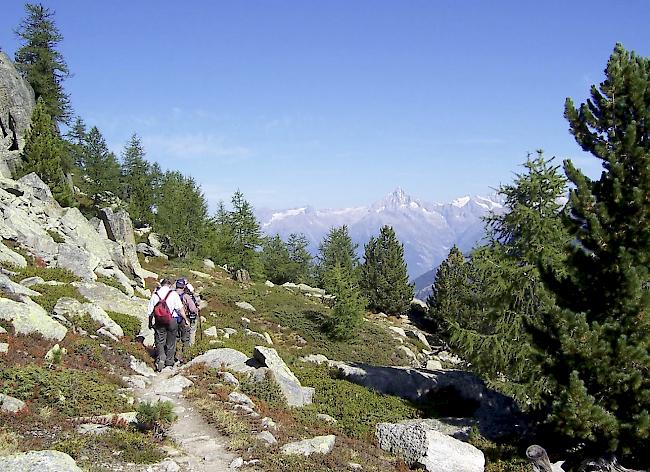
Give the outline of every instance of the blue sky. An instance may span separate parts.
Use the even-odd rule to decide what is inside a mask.
[[[642,55],[650,55],[650,1],[598,1],[382,1],[208,1],[124,0],[102,1],[62,0],[44,2],[56,11],[56,20],[65,38],[60,48],[74,74],[65,84],[76,113],[101,130],[113,150],[119,152],[133,131],[142,136],[150,160],[195,176],[212,204],[240,188],[255,206],[277,208],[310,204],[321,208],[369,204],[399,185],[416,198],[444,202],[463,194],[480,194],[510,179],[527,154],[539,148],[559,158],[571,157],[593,176],[599,165],[580,151],[567,130],[563,114],[564,98],[584,101],[592,83],[601,82],[606,61],[617,40]],[[18,44],[13,32],[23,15],[23,1],[4,0],[0,20],[0,47],[12,56]]]

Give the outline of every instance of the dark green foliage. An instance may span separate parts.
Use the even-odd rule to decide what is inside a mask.
[[[110,192],[116,195],[120,195],[122,186],[120,168],[119,164],[114,154],[109,151],[104,138],[97,127],[92,127],[87,135],[85,148],[85,158],[83,171],[85,175],[84,184],[83,186],[87,193],[93,196],[102,192]]]
[[[413,285],[408,282],[407,266],[404,260],[403,246],[398,240],[392,227],[383,225],[378,238],[372,237],[365,247],[365,260],[361,268],[361,282],[364,296],[367,298],[371,309],[392,314],[402,314],[407,311],[414,296]]]
[[[327,331],[336,339],[348,339],[355,336],[358,327],[362,322],[366,305],[366,301],[362,297],[358,286],[354,278],[337,263],[328,275],[328,279],[331,283],[330,288],[332,294],[336,296],[334,308],[326,325]]]
[[[359,259],[356,252],[358,246],[353,243],[348,231],[348,227],[344,225],[338,228],[332,228],[326,236],[319,246],[318,264],[316,268],[317,277],[320,287],[325,289],[329,293],[333,293],[332,271],[337,264],[341,267],[339,268],[357,284],[359,280]]]
[[[157,210],[154,229],[164,238],[166,252],[178,257],[186,257],[203,253],[208,241],[208,216],[207,203],[200,187],[193,178],[184,176],[179,172],[167,172],[163,177],[159,195],[156,204]]]
[[[31,277],[40,277],[45,281],[57,281],[67,283],[75,282],[81,279],[67,269],[48,267],[37,267],[33,265],[29,265],[23,269],[18,269],[19,274],[13,278],[17,281]]]
[[[33,365],[19,367],[11,367],[0,370],[0,392],[43,406],[53,407],[63,415],[72,417],[81,416],[101,415],[107,412],[123,412],[128,406],[123,398],[119,396],[117,391],[120,386],[117,382],[95,371],[82,371],[70,369],[58,369],[52,370]]]
[[[155,174],[155,170],[145,159],[145,153],[140,138],[135,134],[133,134],[124,149],[122,155],[123,199],[128,203],[128,210],[133,221],[141,224],[153,222],[153,216],[152,209],[154,202],[156,190],[155,185],[160,176]]]
[[[143,402],[139,404],[136,410],[137,414],[136,418],[139,424],[146,430],[153,430],[157,428],[165,428],[170,426],[177,418],[176,414],[173,411],[174,406],[172,402],[168,401],[159,401],[155,402]]]
[[[281,239],[279,235],[264,238],[262,245],[262,250],[260,254],[260,258],[264,269],[264,273],[267,279],[276,284],[282,284],[286,282],[293,282],[291,271],[291,261],[288,249],[286,245]]]
[[[45,106],[44,100],[40,97],[32,114],[31,127],[27,134],[25,146],[22,153],[22,165],[20,170],[21,176],[34,172],[50,187],[53,195],[62,206],[72,206],[72,192],[63,171],[63,163],[67,158],[65,145],[57,133]]]
[[[429,300],[431,314],[436,322],[442,324],[442,334],[452,345],[490,385],[516,398],[523,408],[538,404],[546,383],[537,364],[531,362],[532,354],[526,327],[539,321],[539,313],[554,305],[552,298],[544,288],[539,269],[540,265],[557,271],[561,270],[563,260],[562,249],[570,240],[561,222],[561,206],[557,201],[566,193],[566,181],[551,161],[545,160],[540,150],[535,158],[529,157],[524,166],[527,172],[517,175],[513,184],[502,186],[498,191],[505,199],[505,213],[490,216],[487,220],[489,225],[489,243],[473,251],[470,261],[465,261],[458,248],[453,248],[448,260],[440,268],[432,296]]]
[[[88,135],[85,123],[81,117],[77,117],[65,136],[68,147],[68,153],[72,162],[77,168],[82,169],[84,168],[86,160],[87,144],[87,139]]]
[[[242,392],[259,400],[266,402],[269,407],[276,409],[286,408],[287,404],[280,388],[268,373],[267,373],[262,381],[255,380],[248,376],[241,384],[241,390]]]
[[[571,132],[582,149],[601,161],[604,170],[598,180],[591,181],[569,161],[564,162],[567,175],[574,187],[570,193],[570,214],[565,223],[575,241],[568,247],[567,276],[549,277],[549,285],[557,297],[558,308],[546,312],[536,337],[536,345],[539,350],[538,362],[542,363],[550,382],[550,393],[547,400],[551,406],[550,420],[558,431],[598,452],[617,451],[647,465],[648,454],[646,446],[650,437],[650,330],[648,283],[650,279],[650,139],[650,59],[628,52],[619,43],[608,61],[603,82],[591,88],[591,98],[578,108],[567,98],[565,113]]]
[[[60,298],[65,297],[73,298],[85,303],[89,301],[80,294],[76,288],[69,284],[61,285],[56,285],[40,284],[30,287],[34,290],[42,294],[36,298],[35,296],[33,300],[45,309],[48,313],[52,312],[54,307]]]
[[[253,208],[240,191],[236,191],[232,198],[232,205],[233,209],[230,213],[228,218],[231,230],[232,238],[232,244],[233,264],[235,268],[242,268],[247,270],[253,275],[258,275],[262,269],[257,251],[261,243],[261,231],[260,226],[253,212]]]
[[[134,338],[139,334],[141,326],[141,322],[137,317],[125,314],[109,311],[107,313],[111,319],[117,323],[122,329],[125,335]]]
[[[305,235],[301,233],[293,233],[289,235],[286,245],[289,253],[289,257],[291,262],[290,267],[291,280],[295,283],[306,283],[308,284],[313,282],[313,269],[312,256],[308,250],[309,241]]]
[[[21,73],[28,81],[34,90],[36,98],[42,100],[45,112],[56,122],[66,122],[70,113],[69,96],[63,91],[63,80],[69,76],[69,69],[61,53],[57,51],[57,47],[63,38],[54,22],[54,12],[40,4],[27,3],[25,7],[27,15],[20,24],[16,31],[17,36],[22,40],[23,44],[16,52],[15,57],[16,66]]]

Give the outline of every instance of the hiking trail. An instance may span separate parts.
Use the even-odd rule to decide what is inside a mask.
[[[223,472],[231,470],[229,466],[231,461],[237,457],[226,449],[228,439],[205,420],[196,409],[182,395],[182,389],[188,386],[187,381],[176,368],[166,368],[161,372],[148,377],[149,381],[144,389],[135,389],[134,391],[139,400],[152,402],[161,401],[169,401],[173,403],[177,419],[169,430],[167,436],[174,441],[176,448],[168,448],[169,459],[177,463],[183,472]]]

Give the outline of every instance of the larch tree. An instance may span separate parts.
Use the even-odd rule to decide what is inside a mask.
[[[340,266],[340,270],[346,273],[349,277],[353,284],[358,285],[359,281],[359,259],[356,252],[358,246],[354,244],[349,234],[348,227],[345,225],[337,228],[332,228],[325,237],[319,246],[319,250],[317,272],[318,281],[321,287],[330,293],[334,293],[334,284],[331,278],[334,267]]]
[[[229,215],[229,223],[232,231],[233,255],[233,263],[236,268],[245,269],[252,275],[259,276],[262,270],[258,252],[262,239],[260,225],[254,214],[252,205],[245,199],[243,194],[239,190],[234,193],[232,200],[232,210]]]
[[[150,164],[146,161],[144,148],[140,138],[135,134],[133,134],[126,145],[122,153],[122,170],[123,196],[128,206],[128,210],[133,220],[141,224],[150,223],[153,221],[154,187],[154,181],[155,177],[152,172]]]
[[[328,278],[331,291],[336,297],[332,311],[325,327],[333,338],[341,340],[349,339],[354,337],[358,327],[362,322],[366,304],[367,302],[363,298],[359,287],[355,278],[350,271],[337,262],[329,272]]]
[[[119,162],[113,153],[109,151],[108,147],[103,136],[97,127],[92,127],[87,135],[86,144],[86,148],[85,163],[83,171],[85,176],[85,187],[91,196],[104,192],[110,192],[118,196],[121,194],[121,174]]]

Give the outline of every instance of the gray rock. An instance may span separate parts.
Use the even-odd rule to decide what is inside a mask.
[[[62,297],[57,302],[53,310],[54,314],[58,315],[70,320],[87,316],[97,322],[109,332],[115,338],[124,337],[124,332],[120,325],[111,319],[104,309],[92,303],[82,303],[75,299],[67,297]]]
[[[406,330],[406,335],[410,338],[414,339],[420,342],[424,345],[426,349],[431,349],[431,347],[425,335],[421,331],[415,330],[408,330],[407,332]]]
[[[262,431],[255,436],[257,439],[270,446],[271,445],[277,444],[277,440],[274,436],[273,434],[268,431]]]
[[[37,277],[30,277],[23,279],[19,282],[22,285],[26,287],[30,287],[34,285],[38,285],[46,283],[44,279],[36,276]]]
[[[238,457],[231,461],[229,468],[234,469],[240,468],[244,465],[244,461],[242,457]]]
[[[26,134],[31,125],[31,117],[35,102],[34,93],[27,80],[22,77],[10,59],[4,52],[0,52],[0,131],[0,177],[11,178],[15,172],[20,161],[20,156],[25,144]]]
[[[23,410],[26,406],[25,402],[19,399],[0,393],[0,411],[7,413],[15,414]]]
[[[166,379],[159,383],[153,388],[153,392],[157,394],[166,394],[181,393],[184,389],[193,385],[192,381],[181,375],[176,375],[176,376]]]
[[[14,328],[16,334],[26,334],[39,333],[45,338],[60,341],[64,338],[67,332],[67,328],[57,321],[51,318],[44,309],[27,298],[22,302],[18,302],[5,298],[0,298],[0,320],[10,321]]]
[[[227,327],[223,329],[224,333],[224,337],[228,338],[230,336],[237,334],[238,331],[235,329]]]
[[[327,454],[331,452],[335,444],[336,438],[334,435],[329,435],[325,436],[319,436],[312,438],[286,444],[281,449],[281,453],[287,455],[299,455],[308,456],[315,453],[323,454]]]
[[[399,346],[398,345],[397,350],[401,352],[410,360],[411,364],[412,365],[417,366],[418,364],[417,356],[416,355],[411,349],[406,346]]]
[[[276,350],[271,348],[260,346],[254,348],[253,355],[255,359],[268,368],[272,378],[279,386],[289,406],[294,406],[301,407],[307,404],[311,404],[314,393],[314,389],[309,387],[302,387],[299,380],[297,378],[278,354]]]
[[[203,332],[206,336],[215,337],[219,336],[218,335],[217,328],[214,326],[211,327],[206,329]]]
[[[324,289],[312,287],[306,284],[302,283],[297,285],[297,287],[301,292],[316,295],[324,296],[326,293]]]
[[[5,330],[1,325],[0,328],[0,334],[7,334],[6,328]]]
[[[103,208],[99,213],[99,217],[103,222],[107,232],[108,238],[113,241],[135,246],[136,245],[132,221],[128,213],[122,209],[114,213],[111,208]]]
[[[241,301],[240,302],[236,302],[236,304],[235,305],[241,309],[248,311],[255,312],[256,312],[256,310],[250,303]]]
[[[208,279],[212,279],[213,277],[209,274],[200,271],[194,270],[190,270],[190,273],[200,278]]]
[[[130,368],[137,373],[145,377],[153,377],[157,376],[156,372],[144,362],[135,358],[134,356],[130,356]]]
[[[248,328],[244,329],[244,334],[248,336],[255,337],[263,341],[268,343],[269,339],[270,341],[270,336],[268,340],[265,335],[261,333],[253,331]],[[272,344],[272,341],[269,343]]]
[[[136,247],[137,252],[143,254],[147,256],[163,258],[164,259],[168,259],[168,256],[159,250],[155,248],[144,243],[139,243]]]
[[[161,242],[158,234],[154,233],[149,233],[148,237],[147,237],[149,245],[155,249],[160,250],[162,250],[162,242]]]
[[[196,357],[185,366],[189,366],[199,364],[203,364],[210,368],[225,369],[241,373],[249,373],[255,370],[255,368],[248,365],[247,363],[249,359],[245,354],[230,348],[222,348],[218,349],[212,349]]]
[[[485,460],[482,452],[473,446],[453,438],[434,429],[425,421],[411,420],[400,423],[381,423],[376,426],[376,435],[380,448],[401,457],[411,467],[416,466],[423,467],[429,472],[484,472]]]
[[[265,283],[265,286],[269,288],[271,288],[275,287],[275,284],[272,282],[267,280]]]
[[[203,262],[204,267],[210,270],[214,270],[215,268],[215,264],[212,260],[208,259],[204,259]]]
[[[438,360],[433,359],[429,359],[426,364],[426,369],[429,370],[439,370],[443,368],[441,362]]]
[[[145,389],[147,385],[147,377],[139,375],[135,375],[131,376],[126,376],[121,379],[126,382],[131,388],[140,389]]]
[[[14,282],[5,275],[0,272],[0,291],[7,294],[20,295],[24,295],[30,297],[40,296],[40,293],[18,283]]]
[[[310,354],[312,355],[305,356],[300,358],[300,361],[308,363],[312,363],[320,365],[323,364],[327,364],[329,360],[328,359],[327,357],[321,354]]]
[[[250,275],[248,271],[244,269],[240,269],[235,272],[235,276],[234,277],[237,282],[242,283],[250,283],[251,279]]]
[[[25,268],[27,265],[27,261],[23,256],[12,250],[0,242],[0,262],[3,262],[11,264],[20,268]]]
[[[243,405],[248,407],[252,409],[256,406],[253,401],[246,395],[242,393],[238,392],[231,392],[228,396],[228,401],[229,401],[238,405]]]
[[[406,338],[407,336],[405,331],[403,328],[392,326],[391,325],[388,329],[402,337]]]
[[[0,354],[7,354],[9,351],[9,344],[7,343],[0,343]]]
[[[412,307],[414,305],[423,309],[426,310],[428,309],[428,305],[423,301],[419,299],[415,298],[413,298],[411,302]]]
[[[79,434],[83,434],[100,435],[108,432],[112,429],[110,427],[105,425],[99,424],[87,423],[89,424],[82,424],[78,425],[76,430]]]
[[[272,430],[276,430],[277,427],[275,422],[270,418],[269,417],[265,417],[261,419],[261,424],[263,428]]]
[[[96,332],[96,334],[112,340],[116,342],[119,342],[119,338],[106,329],[102,327],[103,328],[99,328]]]
[[[337,420],[331,416],[326,414],[320,413],[315,416],[320,420],[330,424],[336,424],[337,422]]]
[[[42,451],[31,451],[24,453],[0,457],[0,470],[18,472],[83,472],[77,465],[75,461],[68,455],[58,451],[44,450]]]
[[[222,376],[222,380],[227,384],[237,387],[241,384],[238,380],[232,373],[228,372],[224,372]]]

